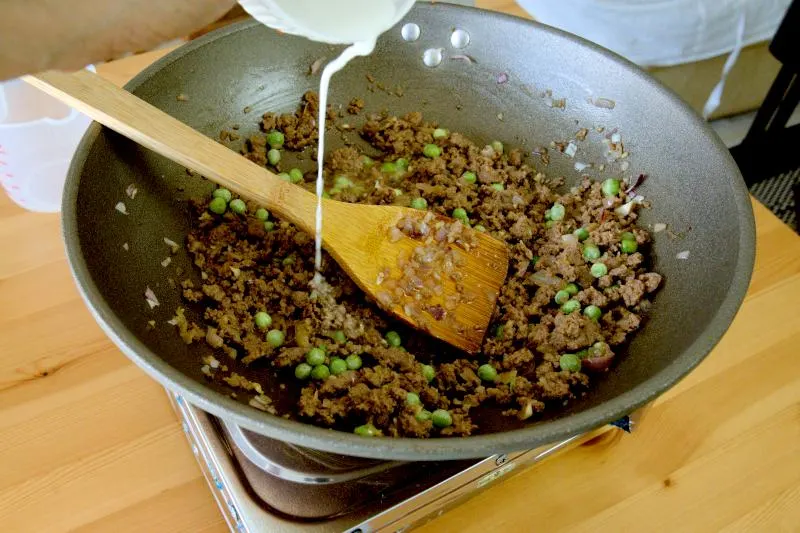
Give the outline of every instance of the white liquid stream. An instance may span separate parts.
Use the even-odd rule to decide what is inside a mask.
[[[261,23],[294,34],[299,34],[314,40],[329,43],[353,43],[336,59],[327,64],[321,74],[319,97],[318,138],[318,170],[316,186],[317,199],[315,233],[315,267],[318,275],[321,268],[322,230],[323,211],[322,206],[322,195],[324,191],[323,169],[324,153],[325,122],[329,86],[332,76],[346,65],[352,58],[368,55],[373,51],[378,37],[397,23],[414,6],[414,0],[341,0],[334,2],[323,0],[238,0],[243,8]]]
[[[351,60],[356,57],[369,55],[374,49],[377,37],[369,41],[364,41],[356,43],[344,50],[340,56],[326,65],[321,74],[319,95],[318,138],[318,169],[316,185],[317,202],[315,224],[315,268],[317,272],[321,271],[322,251],[323,197],[324,188],[323,167],[328,93],[330,81],[333,75],[340,70]]]

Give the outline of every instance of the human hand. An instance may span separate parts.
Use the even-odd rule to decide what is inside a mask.
[[[51,69],[73,70],[134,51],[150,49],[174,38],[185,36],[222,16],[236,4],[234,0],[0,0],[0,80]]]

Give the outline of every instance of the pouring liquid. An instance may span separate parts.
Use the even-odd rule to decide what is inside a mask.
[[[374,49],[378,37],[397,23],[414,6],[414,0],[341,0],[334,2],[315,0],[238,0],[242,7],[260,22],[268,26],[295,34],[300,34],[313,40],[334,44],[351,44],[340,56],[326,65],[321,74],[319,95],[318,140],[318,166],[316,186],[317,202],[315,221],[315,279],[320,278],[323,221],[322,197],[324,190],[323,168],[327,103],[329,87],[332,76],[354,58],[369,55]]]
[[[318,167],[316,183],[317,204],[315,222],[315,268],[317,273],[321,272],[322,250],[322,231],[323,215],[322,202],[324,187],[323,167],[324,159],[325,131],[327,108],[327,103],[330,81],[333,75],[340,70],[351,60],[356,57],[369,55],[374,49],[376,42],[377,36],[371,40],[358,42],[344,50],[340,56],[326,65],[321,74],[319,95],[318,138],[318,155],[317,159]]]

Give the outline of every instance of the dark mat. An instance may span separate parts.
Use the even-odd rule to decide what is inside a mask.
[[[798,230],[797,200],[796,192],[800,187],[800,167],[790,172],[778,175],[752,185],[749,192],[784,222],[796,231]]]

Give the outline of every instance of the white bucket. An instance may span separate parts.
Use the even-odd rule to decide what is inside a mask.
[[[0,83],[0,183],[13,201],[25,209],[40,212],[60,212],[63,187],[71,160],[82,137],[91,122],[89,118],[19,79]]]

